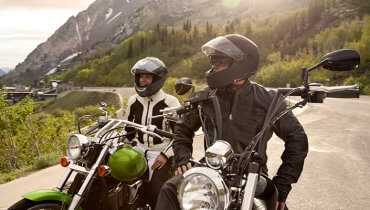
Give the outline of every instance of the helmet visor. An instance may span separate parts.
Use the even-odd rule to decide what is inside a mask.
[[[132,67],[131,72],[133,75],[138,74],[144,74],[146,73],[151,74],[155,74],[155,70],[162,68],[160,67],[162,66],[158,63],[156,63],[148,59],[143,59],[141,60],[140,60]]]
[[[236,46],[229,40],[223,36],[221,36],[211,40],[205,44],[201,47],[202,51],[208,56],[212,56],[213,55],[217,56],[222,56],[222,54],[223,54],[230,57],[236,61],[240,61],[244,60],[246,56],[245,53]]]

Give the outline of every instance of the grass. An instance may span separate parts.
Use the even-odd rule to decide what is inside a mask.
[[[45,112],[51,113],[55,110],[63,110],[74,111],[76,108],[88,106],[93,106],[97,105],[101,102],[105,102],[108,106],[113,105],[116,109],[120,109],[120,102],[118,96],[114,93],[107,92],[83,91],[72,91],[63,97],[43,102],[37,102],[35,110],[38,112],[46,111]]]
[[[53,154],[48,154],[40,156],[40,157],[35,160],[34,164],[27,166],[21,168],[10,172],[8,173],[0,173],[0,184],[2,184],[10,181],[27,175],[31,173],[32,172],[46,168],[58,164],[61,156],[61,154],[55,153],[51,153]]]

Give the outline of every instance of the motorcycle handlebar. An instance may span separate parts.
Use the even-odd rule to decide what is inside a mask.
[[[360,93],[359,86],[357,85],[353,85],[351,86],[347,86],[329,87],[325,87],[325,89],[326,97],[339,98],[358,98],[360,97]]]
[[[190,104],[184,104],[186,105],[175,107],[167,108],[160,110],[160,113],[167,114],[171,113],[173,114],[177,114],[179,115],[184,114],[189,111],[187,108],[189,105]]]
[[[337,91],[339,92],[326,93],[326,97],[337,98],[358,98],[360,97],[360,93],[359,92],[347,91]]]
[[[155,133],[161,136],[165,136],[164,137],[172,139],[173,138],[173,134],[169,132],[162,130],[161,130],[157,128],[155,128],[154,130],[154,134]]]
[[[359,86],[354,85],[352,86],[347,86],[329,87],[321,86],[315,87],[317,86],[310,87],[310,92],[311,94],[320,93],[325,93],[325,97],[338,98],[359,98],[360,96],[360,91],[358,87]],[[285,95],[291,91],[294,90],[290,96],[301,96],[304,91],[303,87],[299,87],[301,88],[278,88],[278,92],[279,92],[284,95]]]
[[[293,90],[295,91],[291,94],[289,95],[292,96],[301,96],[302,94],[302,90],[297,88],[278,88],[278,92],[282,94],[283,95],[285,95],[291,91]]]

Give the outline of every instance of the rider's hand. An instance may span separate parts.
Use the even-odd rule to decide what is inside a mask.
[[[167,157],[163,156],[165,155],[159,154],[161,155],[158,155],[153,164],[151,168],[153,170],[157,169],[157,168],[159,169],[163,167],[167,161]]]
[[[277,202],[276,210],[284,210],[285,208],[285,202]]]
[[[182,165],[180,168],[179,166],[175,172],[175,175],[179,175],[183,173],[192,168],[191,164],[189,163],[185,165]]]

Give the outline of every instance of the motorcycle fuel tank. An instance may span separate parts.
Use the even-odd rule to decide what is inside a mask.
[[[141,153],[129,147],[125,147],[113,153],[109,158],[108,164],[111,170],[111,176],[120,181],[129,182],[133,181],[142,176],[145,172],[147,168],[147,162],[144,157]]]

